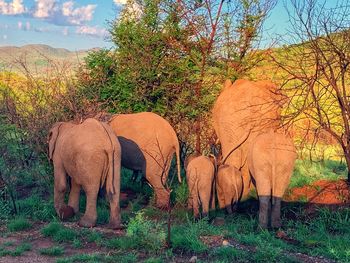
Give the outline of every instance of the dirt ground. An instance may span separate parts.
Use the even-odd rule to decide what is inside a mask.
[[[40,231],[47,223],[42,222],[38,222],[34,224],[33,228],[27,231],[21,231],[7,234],[0,238],[0,244],[8,243],[12,243],[14,248],[25,241],[32,245],[31,250],[23,253],[23,255],[15,257],[11,256],[0,257],[0,263],[36,263],[56,262],[57,258],[67,257],[78,254],[85,254],[102,253],[107,254],[112,252],[104,247],[98,246],[94,243],[90,243],[82,244],[81,248],[75,248],[70,244],[61,244],[65,251],[64,256],[60,257],[45,256],[40,254],[40,249],[47,248],[57,245],[49,238],[44,237]],[[284,200],[287,202],[296,202],[302,199],[308,201],[306,208],[310,213],[315,210],[316,207],[323,206],[338,208],[341,207],[350,207],[350,194],[349,187],[345,180],[333,181],[320,180],[309,186],[295,188],[291,190]],[[225,240],[223,236],[219,235],[213,236],[200,236],[201,241],[209,247],[214,248],[222,246],[231,246],[236,248],[254,253],[256,248],[242,244],[233,239]],[[285,252],[289,255],[292,256],[300,261],[309,263],[314,262],[324,263],[335,262],[328,259],[320,257],[315,257],[300,253]],[[125,230],[114,231],[99,227],[95,227],[94,230],[108,236],[112,236],[125,235]],[[297,241],[291,239],[281,230],[276,233],[276,237],[288,243],[292,244]],[[173,262],[189,262],[191,255],[181,255]],[[129,192],[121,193],[121,200],[125,200],[134,197],[134,193]],[[65,222],[64,225],[69,228],[75,229],[79,228],[75,222]],[[6,232],[6,226],[0,226],[0,232]],[[197,258],[201,259],[201,255]]]

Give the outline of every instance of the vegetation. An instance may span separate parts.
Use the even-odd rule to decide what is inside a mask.
[[[263,51],[253,49],[259,40],[263,22],[276,1],[243,0],[239,1],[182,1],[130,0],[117,20],[110,22],[111,39],[115,47],[109,50],[96,50],[90,53],[74,76],[66,67],[42,62],[52,69],[46,75],[33,73],[24,63],[20,64],[22,74],[0,72],[0,240],[0,262],[5,257],[39,254],[44,257],[52,257],[59,262],[154,262],[187,261],[193,256],[204,262],[282,262],[319,261],[319,257],[340,262],[350,262],[350,210],[340,204],[319,207],[309,203],[306,195],[296,201],[283,203],[282,211],[283,229],[263,231],[257,227],[257,203],[254,198],[241,204],[238,212],[230,216],[221,211],[213,211],[208,220],[194,221],[187,209],[188,189],[186,183],[170,185],[172,210],[162,212],[152,206],[153,190],[138,178],[133,180],[131,171],[122,170],[121,191],[133,193],[121,202],[124,230],[110,232],[105,229],[81,229],[71,222],[59,222],[53,206],[53,168],[47,159],[46,144],[48,128],[55,122],[70,120],[78,121],[101,112],[119,113],[153,111],[167,118],[178,133],[182,148],[182,156],[193,151],[208,153],[216,138],[210,126],[210,111],[225,78],[272,78],[273,69],[280,68],[274,76],[282,85],[281,79],[289,79],[282,89],[291,99],[285,110],[285,125],[292,124],[299,155],[288,191],[312,185],[319,193],[325,189],[314,183],[320,180],[334,181],[346,178],[349,172],[348,151],[349,145],[348,88],[349,30],[328,30],[327,26],[337,24],[327,23],[319,24],[325,16],[312,16],[311,23],[298,27],[306,37],[294,45]],[[109,218],[108,202],[100,197],[97,204],[98,217],[97,225],[103,228]],[[294,0],[294,6],[299,15],[295,21],[303,22],[303,10],[312,13],[313,4],[303,9]],[[84,211],[86,200],[82,193],[79,211]],[[51,245],[37,246],[36,239],[44,240]],[[171,243],[166,239],[171,224]],[[326,9],[316,9],[323,15],[329,14]],[[313,27],[323,29],[314,34]],[[339,5],[338,13],[345,12]],[[71,219],[77,221],[80,214]],[[302,69],[299,61],[303,57]],[[277,63],[271,67],[271,60]]]

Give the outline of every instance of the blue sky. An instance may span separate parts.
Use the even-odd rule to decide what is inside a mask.
[[[20,46],[28,44],[47,44],[54,47],[61,47],[73,50],[87,49],[95,47],[107,47],[111,45],[106,38],[107,32],[107,21],[112,21],[122,6],[121,4],[127,0],[19,0],[0,0],[0,46],[4,46],[11,45]],[[264,34],[263,44],[267,44],[278,34],[285,34],[288,23],[288,16],[283,3],[288,3],[289,1],[278,0],[278,3],[271,13],[265,24],[265,28],[268,29]]]

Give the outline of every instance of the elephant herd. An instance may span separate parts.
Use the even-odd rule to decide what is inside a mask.
[[[281,200],[290,180],[296,156],[296,152],[292,140],[281,127],[281,108],[285,99],[272,83],[263,81],[254,82],[246,80],[237,80],[233,84],[229,81],[225,82],[223,90],[214,105],[212,117],[214,130],[221,145],[221,159],[213,156],[193,155],[188,156],[185,161],[186,177],[189,189],[188,207],[192,209],[195,217],[200,216],[200,207],[203,215],[207,215],[210,207],[215,208],[216,196],[220,209],[224,208],[231,214],[240,200],[246,198],[252,186],[256,188],[259,199],[259,225],[266,229],[271,221],[271,227],[281,227],[280,212]],[[109,227],[114,229],[121,228],[120,204],[119,206],[121,166],[143,174],[155,192],[157,208],[165,208],[169,205],[170,192],[165,187],[173,155],[176,155],[178,179],[181,183],[179,145],[175,131],[167,121],[154,113],[145,112],[133,114],[116,114],[106,123],[90,118],[79,124],[64,122],[55,123],[49,131],[49,156],[54,166],[54,205],[59,218],[66,219],[79,212],[79,199],[81,187],[86,192],[86,210],[79,222],[79,226],[90,227],[95,225],[97,220],[96,203],[99,190],[102,186],[106,186],[106,196],[110,204],[110,214]],[[67,175],[71,180],[68,205],[63,201],[67,186]]]

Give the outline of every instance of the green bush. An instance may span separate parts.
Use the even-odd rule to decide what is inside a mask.
[[[39,250],[40,254],[50,256],[60,256],[64,254],[64,248],[57,246],[51,246],[53,247],[45,248]]]
[[[12,232],[20,231],[25,230],[26,230],[32,227],[32,224],[26,219],[22,218],[18,218],[10,221],[7,225],[8,230]]]
[[[65,227],[61,224],[57,222],[52,222],[46,226],[41,230],[42,234],[47,237],[51,237],[54,241],[59,242],[73,242],[74,239],[78,237],[78,233],[75,231],[66,227]]]
[[[131,219],[127,227],[127,237],[133,238],[136,243],[141,247],[155,251],[162,248],[165,244],[166,236],[165,232],[160,223],[149,220],[145,217],[143,211],[139,211],[134,218]]]

